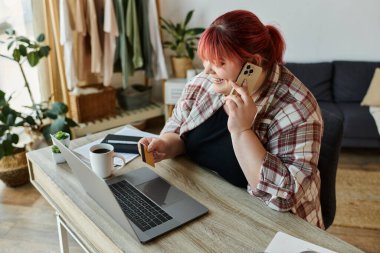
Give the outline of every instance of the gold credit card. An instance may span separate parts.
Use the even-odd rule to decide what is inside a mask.
[[[144,162],[152,166],[153,167],[155,167],[154,158],[153,153],[147,151],[147,146],[141,143],[139,143],[139,148],[141,155],[143,163]]]

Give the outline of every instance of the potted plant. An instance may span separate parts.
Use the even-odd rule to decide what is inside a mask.
[[[14,29],[7,29],[6,33],[8,36],[7,41],[2,43],[7,43],[7,50],[12,52],[12,56],[5,55],[0,53],[0,57],[8,59],[17,63],[20,69],[31,102],[31,106],[24,106],[30,110],[29,126],[32,133],[42,134],[45,140],[50,140],[50,134],[61,130],[70,133],[70,127],[74,127],[77,126],[76,122],[65,116],[69,109],[63,102],[55,102],[51,103],[51,96],[47,102],[36,103],[32,93],[22,65],[26,60],[32,68],[34,67],[39,63],[41,59],[48,56],[50,51],[50,47],[41,43],[46,39],[43,33],[39,35],[36,40],[29,39],[24,36],[18,36]]]
[[[58,131],[58,132],[54,134],[55,138],[61,142],[67,147],[69,147],[70,139],[70,134],[62,131]],[[53,158],[56,163],[57,164],[65,162],[65,160],[61,153],[59,149],[56,145],[53,145],[52,148],[52,154]]]
[[[53,160],[54,160],[56,164],[64,163],[65,161],[65,160],[58,147],[54,145],[52,147],[52,152]]]
[[[0,179],[3,180],[6,185],[14,187],[27,183],[29,178],[27,163],[25,153],[25,146],[16,146],[19,142],[19,136],[15,130],[18,128],[30,123],[33,119],[29,116],[25,116],[10,107],[9,102],[12,98],[10,97],[6,99],[4,92],[0,90]]]
[[[21,113],[16,111],[10,107],[9,102],[13,96],[6,97],[5,91],[0,90],[0,177],[8,186],[17,186],[28,182],[29,177],[26,163],[25,148],[25,144],[19,144],[19,135],[20,131],[14,131],[20,127],[25,129],[33,136],[44,136],[48,142],[50,139],[50,133],[55,133],[61,130],[70,133],[70,127],[78,126],[75,122],[66,116],[68,109],[64,103],[58,102],[50,103],[50,98],[47,102],[36,103],[32,93],[22,65],[26,60],[32,68],[37,65],[41,58],[48,56],[50,50],[49,46],[41,44],[45,38],[43,34],[38,35],[36,42],[23,36],[18,36],[14,30],[9,29],[5,32],[8,36],[7,41],[2,43],[7,43],[7,49],[12,52],[11,56],[0,53],[0,57],[8,59],[17,63],[24,80],[32,106],[24,106],[30,109],[28,113]],[[28,147],[35,148],[35,142]]]
[[[195,53],[197,49],[197,41],[199,40],[199,36],[205,29],[200,27],[190,28],[187,26],[192,17],[194,10],[188,12],[184,21],[179,23],[174,23],[161,17],[160,18],[161,24],[161,28],[166,32],[168,36],[168,40],[165,40],[163,43],[164,48],[168,48],[174,52],[174,56],[171,58],[172,62],[173,70],[175,77],[179,77],[182,78],[186,77],[186,71],[193,68],[192,61],[194,59]]]

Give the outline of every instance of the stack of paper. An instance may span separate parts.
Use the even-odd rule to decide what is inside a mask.
[[[327,249],[300,239],[294,237],[282,232],[278,232],[272,240],[271,242],[265,251],[267,253],[337,253],[335,252]]]

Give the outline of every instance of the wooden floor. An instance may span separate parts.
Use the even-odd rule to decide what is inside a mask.
[[[327,231],[359,248],[368,253],[376,253],[380,252],[380,229],[371,229],[361,227],[361,224],[355,224],[351,226],[337,226],[333,224]],[[339,173],[342,177],[345,171],[355,170],[365,175],[365,173],[369,173],[375,171],[380,172],[380,150],[362,149],[342,149],[338,165]],[[379,199],[378,193],[380,189],[380,181],[374,186],[378,189],[373,189],[369,192],[365,193],[367,197],[366,202],[371,202],[370,206],[379,205]],[[350,192],[339,192],[340,188],[337,188],[337,195],[354,195]],[[371,209],[366,211],[371,212]],[[380,216],[380,213],[376,214]]]
[[[58,234],[56,226],[55,216],[53,210],[34,188],[31,184],[16,188],[8,188],[0,181],[0,253],[7,252],[17,253],[26,252],[32,253],[37,252],[59,252]],[[374,229],[360,228],[357,226],[345,227],[332,225],[327,231],[352,244],[366,252],[370,253],[380,252],[380,230]],[[380,150],[371,150],[353,149],[351,150],[342,150],[339,162],[339,169],[344,170],[359,170],[363,173],[375,170],[380,171]],[[157,133],[164,123],[162,118],[157,118],[148,122],[147,128],[144,130]],[[70,240],[70,252],[83,252],[74,240]]]

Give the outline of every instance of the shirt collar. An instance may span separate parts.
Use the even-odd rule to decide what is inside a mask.
[[[277,83],[279,79],[280,73],[280,66],[278,64],[274,64],[274,66],[272,68],[271,72],[268,77],[267,83]]]

